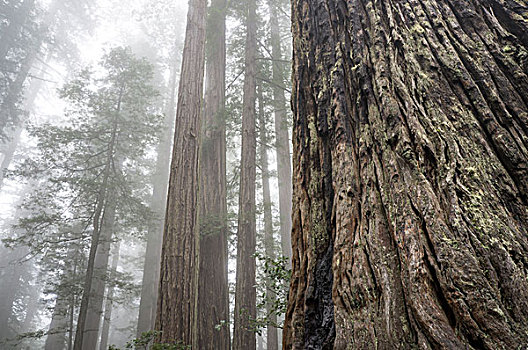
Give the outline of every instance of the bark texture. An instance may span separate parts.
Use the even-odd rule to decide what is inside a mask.
[[[518,349],[528,344],[528,196],[528,7],[524,1],[480,0],[377,0],[293,0],[292,9],[294,44],[293,102],[294,118],[294,163],[293,270],[283,344],[285,349],[411,349]]]
[[[200,261],[198,306],[199,318],[198,331],[200,336],[198,349],[228,350],[230,346],[229,316],[228,257],[227,237],[228,233],[227,220],[226,181],[226,132],[224,103],[225,105],[225,75],[226,57],[225,32],[226,0],[215,0],[210,4],[207,26],[207,39],[206,48],[207,52],[205,101],[200,169]]]
[[[199,248],[198,215],[199,181],[199,162],[203,81],[204,76],[206,4],[206,0],[191,0],[189,6],[179,88],[173,151],[171,166],[161,260],[161,267],[156,324],[156,330],[162,332],[159,341],[164,342],[180,342],[198,348],[197,316]]]
[[[256,54],[257,50],[256,33],[256,0],[249,0],[247,4],[245,56],[245,71],[243,93],[242,138],[241,160],[237,241],[237,256],[234,325],[233,350],[254,350],[256,346],[256,338],[250,322],[256,318],[256,301],[255,274],[256,264],[254,255],[256,247],[255,191],[256,173],[256,134],[255,130],[256,114],[255,108],[256,94]]]

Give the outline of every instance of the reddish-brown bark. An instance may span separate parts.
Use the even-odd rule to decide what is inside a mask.
[[[228,233],[227,220],[226,179],[226,132],[224,108],[225,100],[225,67],[226,63],[225,24],[226,0],[213,0],[210,6],[207,27],[207,42],[206,85],[204,115],[204,125],[202,135],[202,149],[200,163],[200,183],[201,187],[200,206],[200,268],[198,306],[199,316],[199,349],[226,350],[230,349],[228,268],[227,263],[228,258],[227,237]]]
[[[527,212],[528,178],[528,39],[528,7],[522,1],[476,0],[428,0],[382,1],[296,0],[292,1],[294,46],[294,151],[293,272],[284,335],[284,348],[363,349],[516,349],[528,344],[528,217]]]
[[[205,36],[206,0],[191,0],[189,6],[179,88],[173,149],[161,259],[161,266],[157,313],[155,327],[161,334],[158,340],[164,343],[178,342],[196,348],[198,343],[197,322],[199,243],[198,220],[199,176],[199,164],[202,98],[205,58]]]
[[[233,350],[254,350],[256,346],[256,338],[252,323],[256,316],[256,290],[255,286],[256,280],[255,276],[256,264],[255,260],[256,240],[255,199],[256,165],[256,134],[255,130],[256,114],[255,110],[256,92],[256,55],[257,51],[256,24],[256,0],[249,0],[247,4],[245,60],[245,71],[243,93],[242,136],[241,162],[237,242],[237,259],[234,322]]]

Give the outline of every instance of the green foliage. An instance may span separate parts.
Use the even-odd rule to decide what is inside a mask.
[[[150,84],[153,74],[153,68],[147,61],[135,58],[127,48],[116,48],[107,53],[101,62],[101,69],[97,75],[86,68],[77,77],[60,90],[61,97],[69,103],[66,122],[59,124],[32,125],[27,130],[38,142],[38,152],[19,165],[13,175],[32,184],[37,190],[27,195],[22,206],[23,210],[29,213],[20,220],[18,227],[25,234],[16,238],[35,249],[42,250],[59,241],[79,239],[89,230],[91,219],[102,186],[112,190],[118,204],[118,224],[131,234],[143,232],[150,213],[145,202],[150,193],[148,182],[152,156],[150,152],[158,139],[161,117],[155,106],[158,93]],[[108,167],[110,174],[106,184],[103,174]],[[50,236],[56,240],[50,243]]]
[[[124,237],[142,237],[151,215],[147,202],[150,197],[150,174],[162,119],[157,106],[158,93],[152,85],[153,66],[145,60],[134,57],[130,49],[118,47],[107,52],[96,69],[83,69],[77,77],[60,89],[60,95],[68,104],[65,117],[62,121],[28,126],[28,132],[35,140],[38,147],[29,157],[18,164],[11,176],[27,184],[22,203],[17,213],[18,220],[5,244],[11,246],[28,246],[31,256],[38,256],[39,279],[47,281],[46,293],[54,296],[79,294],[90,238],[93,232],[93,221],[95,209],[100,202],[105,206],[111,199],[117,203],[115,226],[112,231],[115,240]],[[112,282],[120,290],[136,290],[135,285],[120,281],[131,280],[128,276],[118,274],[118,280]]]
[[[216,330],[219,331],[223,328],[225,327],[229,327],[230,324],[229,321],[225,320],[220,320],[219,324],[216,324],[215,327]]]
[[[143,332],[140,337],[127,342],[124,349],[143,350],[148,350],[146,349],[155,350],[187,350],[191,349],[191,345],[185,345],[180,342],[176,342],[171,344],[167,343],[156,343],[154,340],[160,336],[161,332],[157,331],[150,331],[146,332]],[[109,346],[109,350],[121,350],[113,345]]]
[[[278,319],[285,314],[287,307],[288,284],[291,277],[291,271],[287,267],[288,258],[284,256],[273,259],[261,253],[255,253],[256,257],[263,262],[263,268],[271,293],[267,294],[265,287],[260,288],[260,301],[256,307],[260,310],[266,310],[266,306],[270,305],[270,312],[264,314],[253,321],[253,327],[256,332],[261,335],[263,329],[270,325],[278,328],[282,328],[282,324],[277,324],[272,321],[270,315],[276,315]]]

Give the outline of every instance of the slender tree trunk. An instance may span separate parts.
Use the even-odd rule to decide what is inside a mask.
[[[69,328],[70,297],[66,295],[62,294],[57,297],[55,306],[53,310],[52,319],[49,328],[45,344],[45,350],[60,350],[65,348],[67,344],[67,340],[66,334]]]
[[[265,116],[263,106],[264,106],[261,88],[259,84],[258,89],[259,115],[260,157],[260,163],[262,176],[264,223],[264,244],[266,257],[273,260],[276,260],[275,245],[273,233],[272,202],[270,192],[270,180],[267,150],[268,140]],[[268,320],[267,333],[267,350],[278,350],[278,335],[276,326],[277,322],[277,315],[272,308],[272,303],[276,297],[271,284],[272,282],[270,278],[266,276],[266,311]]]
[[[111,171],[113,160],[113,156],[117,134],[117,121],[113,127],[109,149],[102,180],[99,190],[97,201],[93,217],[93,229],[92,238],[87,264],[87,270],[83,287],[83,291],[77,324],[74,346],[74,350],[83,350],[83,339],[86,328],[89,303],[95,271],[95,266],[96,254],[101,241],[102,224],[102,219],[104,219],[103,211],[109,198],[109,185],[111,181]],[[121,98],[119,98],[117,109],[118,113],[120,109],[120,102]]]
[[[28,48],[28,50],[14,81],[9,83],[7,94],[1,102],[0,107],[0,141],[10,123],[19,123],[18,116],[20,112],[17,108],[17,104],[21,96],[24,86],[34,62],[41,50],[42,44],[44,39],[55,19],[57,13],[62,5],[62,3],[57,0],[51,3],[49,10],[43,19],[42,26],[39,31],[40,34],[33,46]],[[33,0],[24,1],[24,6],[27,3],[33,6]],[[1,51],[0,53],[0,57],[4,57]]]
[[[280,14],[277,7],[276,0],[268,0],[268,5],[270,13],[270,18],[271,44],[273,64],[272,65],[272,75],[273,105],[275,121],[275,134],[276,138],[275,142],[277,163],[277,170],[279,189],[279,202],[280,224],[282,254],[288,258],[288,267],[291,268],[291,261],[292,251],[291,247],[292,207],[292,179],[290,153],[289,126],[286,110],[287,106],[283,88],[284,82],[283,56],[281,46],[281,34],[278,19]]]
[[[11,163],[19,142],[21,134],[24,128],[25,118],[22,118],[17,126],[15,127],[10,139],[5,141],[1,148],[2,157],[0,163],[0,190],[5,176],[5,172]],[[27,111],[31,111],[34,105],[34,102],[43,84],[43,80],[31,80],[31,84],[24,102],[24,109]],[[45,59],[46,65],[50,60],[50,55],[48,55],[46,61]],[[42,71],[45,64],[41,68]]]
[[[263,340],[262,336],[257,336],[257,350],[264,350]]]
[[[114,293],[115,287],[115,283],[117,268],[119,262],[120,244],[118,241],[112,253],[113,258],[112,263],[112,268],[110,274],[110,282],[111,284],[108,288],[105,305],[104,312],[103,325],[101,335],[101,339],[99,349],[102,350],[108,350],[108,343],[110,327],[112,314]]]
[[[0,285],[0,342],[4,341],[15,334],[10,321],[12,321],[14,304],[17,298],[17,293],[21,283],[22,274],[24,270],[24,266],[20,263],[20,259],[22,259],[27,251],[22,246],[13,250],[4,248],[0,260],[0,281],[2,282]]]
[[[100,330],[101,320],[103,313],[103,308],[104,294],[107,278],[107,272],[110,253],[110,247],[115,229],[116,201],[114,190],[110,189],[109,197],[104,210],[102,221],[102,230],[95,258],[94,267],[94,273],[91,287],[85,326],[82,349],[88,350],[97,348]],[[120,161],[115,162],[117,163],[117,171],[120,171]]]
[[[175,115],[175,98],[177,79],[177,72],[176,65],[179,60],[176,58],[177,54],[175,48],[174,57],[174,64],[171,70],[170,97],[165,115],[163,130],[164,130],[157,149],[156,172],[153,178],[153,192],[150,207],[154,215],[149,224],[147,236],[147,242],[143,275],[141,296],[138,321],[137,334],[138,339],[145,332],[154,329],[158,293],[163,230],[164,224],[164,218],[166,207],[166,199],[169,176],[169,166],[171,155],[171,138],[174,127]]]
[[[254,256],[256,245],[255,197],[256,165],[255,101],[256,97],[256,54],[257,50],[256,41],[256,0],[248,0],[247,5],[245,63],[245,74],[243,92],[242,139],[242,149],[239,200],[237,243],[237,258],[233,346],[233,350],[254,350],[256,346],[256,339],[251,323],[256,317],[256,304],[255,273],[256,265]]]
[[[6,172],[12,160],[19,142],[20,138],[23,128],[20,126],[15,129],[15,130],[11,136],[11,138],[5,141],[5,143],[1,153],[0,172],[0,190],[2,187]]]
[[[491,0],[384,1],[354,0],[344,3],[336,1],[293,0],[294,72],[293,106],[294,112],[294,165],[293,270],[283,344],[285,349],[371,349],[374,343],[379,349],[519,349],[528,345],[528,167],[528,61],[528,7],[522,2]]]
[[[48,331],[45,344],[45,350],[57,350],[64,349],[68,344],[68,349],[70,349],[70,339],[72,336],[72,325],[74,302],[72,298],[73,293],[70,293],[72,285],[71,281],[76,277],[77,269],[78,250],[73,250],[77,247],[72,247],[67,255],[67,261],[73,262],[73,266],[70,271],[69,266],[65,270],[59,287],[50,325]],[[68,338],[66,335],[68,332]]]
[[[164,230],[156,325],[156,330],[161,331],[160,342],[178,342],[198,348],[198,319],[197,314],[199,255],[198,204],[199,192],[199,163],[202,99],[205,57],[206,0],[190,0],[179,88],[173,151],[169,184],[166,217]]]
[[[75,294],[72,293],[70,297],[71,300],[69,310],[69,317],[68,338],[68,345],[67,349],[69,350],[73,349],[74,330],[74,313],[77,302],[77,298]],[[76,263],[74,263],[74,267],[73,274],[75,276],[77,272],[77,267]]]
[[[202,147],[200,163],[200,265],[198,306],[199,316],[199,349],[229,350],[230,346],[229,309],[227,225],[226,176],[226,137],[224,108],[225,98],[225,67],[226,63],[225,26],[226,0],[213,0],[210,6],[207,27],[206,56],[207,54],[204,119],[202,135]]]

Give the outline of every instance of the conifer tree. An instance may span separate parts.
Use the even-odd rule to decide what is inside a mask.
[[[192,0],[189,5],[179,88],[174,139],[161,258],[161,268],[155,329],[161,333],[157,340],[163,343],[178,343],[198,347],[198,318],[199,238],[198,222],[199,174],[199,156],[200,152],[202,104],[205,58],[206,0]]]

